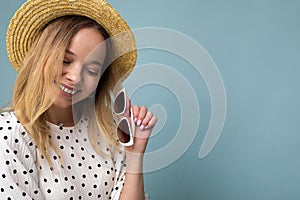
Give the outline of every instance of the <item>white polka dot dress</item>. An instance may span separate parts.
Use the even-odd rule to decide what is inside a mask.
[[[124,152],[118,151],[113,154],[107,146],[100,144],[104,151],[108,156],[97,154],[92,147],[87,136],[87,130],[88,118],[83,118],[73,127],[61,127],[48,123],[51,129],[50,140],[58,147],[61,152],[62,157],[57,154],[52,150],[50,155],[53,163],[53,167],[49,166],[47,160],[41,156],[33,142],[15,116],[12,112],[1,113],[0,121],[0,200],[17,199],[55,200],[90,199],[111,199],[118,200],[124,183],[125,173]]]

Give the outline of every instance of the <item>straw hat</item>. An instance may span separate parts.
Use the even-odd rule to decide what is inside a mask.
[[[100,24],[108,33],[111,38],[114,51],[113,54],[116,59],[112,65],[118,66],[120,72],[120,76],[124,78],[127,77],[135,65],[137,56],[135,40],[133,34],[128,25],[114,8],[104,0],[27,0],[12,18],[9,25],[6,37],[6,41],[8,57],[12,66],[18,71],[28,50],[35,39],[50,21],[59,17],[69,15],[76,15],[85,16],[92,19]]]

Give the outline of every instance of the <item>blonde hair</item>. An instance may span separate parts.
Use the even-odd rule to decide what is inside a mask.
[[[65,16],[54,20],[47,25],[43,31],[38,37],[28,52],[18,73],[15,85],[12,103],[12,110],[26,130],[28,134],[34,141],[40,152],[48,161],[51,165],[50,150],[52,148],[59,153],[59,149],[52,143],[48,135],[50,130],[47,126],[45,112],[53,103],[56,97],[52,94],[57,94],[62,73],[62,66],[65,53],[73,37],[80,29],[88,27],[96,28],[103,36],[105,39],[109,36],[104,29],[98,24],[89,18],[80,16]],[[89,98],[73,106],[82,110],[89,112],[80,114],[89,114],[90,120],[88,133],[91,141],[96,141],[95,139],[100,133],[113,146],[118,145],[113,134],[114,127],[111,110],[111,94],[114,89],[120,87],[118,68],[108,67],[101,77],[93,98]],[[99,152],[97,145],[93,144],[97,152]],[[96,107],[89,106],[91,102]],[[85,107],[89,107],[89,109],[82,109]]]

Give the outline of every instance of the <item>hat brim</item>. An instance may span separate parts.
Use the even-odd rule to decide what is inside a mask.
[[[29,0],[22,5],[22,6],[15,14],[11,20],[8,29],[6,37],[6,45],[8,57],[12,66],[18,71],[20,68],[27,52],[32,45],[36,38],[42,31],[49,22],[62,16],[73,15],[85,16],[92,19],[101,25],[106,30],[110,37],[118,37],[117,41],[112,39],[115,52],[117,57],[113,65],[120,65],[121,76],[127,76],[132,70],[136,63],[137,55],[135,41],[132,31],[126,22],[112,6],[103,0]],[[123,35],[121,38],[117,35]],[[123,53],[120,54],[120,48]],[[127,50],[123,51],[125,47]]]

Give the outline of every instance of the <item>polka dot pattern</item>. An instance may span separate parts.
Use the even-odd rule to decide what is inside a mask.
[[[125,176],[125,171],[124,152],[118,152],[112,153],[110,148],[102,142],[98,143],[106,155],[100,155],[95,152],[90,143],[87,134],[87,130],[88,118],[83,118],[73,127],[63,127],[48,123],[51,130],[49,138],[59,149],[61,153],[59,156],[53,149],[50,153],[53,166],[49,166],[47,161],[44,156],[40,155],[37,148],[15,116],[11,111],[0,115],[0,143],[1,147],[0,154],[0,166],[1,170],[0,179],[0,199],[84,199],[118,199],[124,184]]]

